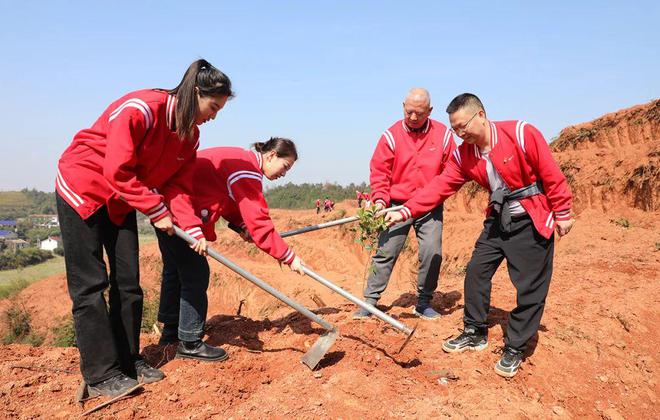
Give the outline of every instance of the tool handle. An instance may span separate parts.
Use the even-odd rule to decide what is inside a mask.
[[[283,238],[300,234],[308,232],[322,229],[330,227],[344,224],[352,222],[359,220],[359,216],[353,216],[344,218],[319,224],[313,225],[280,233],[280,236]],[[391,211],[395,211],[399,210],[405,206],[402,205],[380,210],[377,214],[381,215]]]
[[[254,284],[263,290],[294,309],[321,326],[328,331],[335,331],[335,327],[296,301],[290,298],[281,292],[234,263],[210,247],[207,247],[208,255]],[[198,241],[175,225],[174,225],[175,234],[187,242],[192,245]]]

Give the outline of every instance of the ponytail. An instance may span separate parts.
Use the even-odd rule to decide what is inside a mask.
[[[276,137],[271,137],[267,142],[255,142],[252,146],[256,151],[263,154],[271,151],[275,151],[277,157],[284,157],[282,158],[292,157],[295,162],[298,158],[298,154],[294,143],[291,139]]]
[[[225,96],[229,98],[233,98],[234,94],[231,88],[231,81],[225,74],[213,66],[207,60],[201,59],[192,63],[188,68],[178,86],[166,92],[176,95],[177,99],[175,114],[177,135],[182,139],[192,139],[194,135],[195,121],[195,117],[199,109],[196,87],[200,96]]]

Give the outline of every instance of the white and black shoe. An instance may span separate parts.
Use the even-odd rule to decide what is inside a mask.
[[[509,378],[515,376],[522,362],[523,356],[523,352],[507,346],[504,349],[502,356],[495,366],[495,371],[498,375]]]
[[[478,328],[474,326],[466,326],[462,333],[458,337],[445,341],[442,346],[443,351],[450,353],[459,353],[467,350],[480,351],[488,347],[487,332],[486,328]]]

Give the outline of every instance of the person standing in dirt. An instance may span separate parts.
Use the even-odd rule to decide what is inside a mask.
[[[572,195],[565,178],[552,156],[544,137],[535,127],[525,121],[509,121],[493,122],[487,118],[485,108],[477,96],[466,93],[453,98],[447,109],[453,132],[464,140],[444,172],[432,180],[427,187],[415,194],[400,211],[387,213],[386,219],[390,224],[400,222],[424,213],[442,203],[468,181],[473,180],[490,191],[490,201],[483,231],[477,240],[465,277],[464,331],[457,337],[446,341],[442,346],[443,350],[450,353],[468,350],[484,350],[487,346],[487,316],[489,311],[492,277],[502,261],[506,258],[509,274],[517,292],[517,306],[510,312],[506,331],[503,355],[494,368],[500,376],[511,377],[517,373],[527,344],[538,331],[552,275],[554,247],[554,230],[560,236],[568,235],[574,222],[571,218]]]
[[[215,225],[221,216],[228,221],[231,227],[245,240],[251,242],[280,262],[289,266],[292,271],[302,275],[302,261],[277,233],[269,214],[269,209],[262,191],[262,180],[264,176],[272,181],[284,176],[292,168],[298,157],[294,142],[289,139],[274,137],[267,141],[254,143],[252,151],[236,147],[218,147],[199,151],[194,167],[194,191],[192,197],[195,217],[187,213],[191,208],[178,207],[173,209],[175,222],[195,239],[216,241]],[[163,270],[158,320],[164,324],[160,345],[178,342],[177,357],[209,361],[223,361],[229,356],[223,348],[211,346],[202,341],[208,306],[207,293],[210,271],[204,250],[192,250],[183,239],[157,231],[158,240],[163,259]],[[179,225],[179,220],[199,220],[203,223],[194,225]]]
[[[319,214],[320,212],[320,198],[317,198],[316,201],[316,214]]]
[[[363,195],[359,190],[356,190],[356,197],[358,209],[362,207]]]
[[[404,119],[398,121],[383,133],[378,142],[370,164],[371,195],[364,193],[367,204],[371,198],[377,210],[394,205],[398,205],[409,199],[435,176],[442,172],[456,147],[451,133],[445,125],[430,118],[432,110],[430,95],[426,89],[416,88],[410,90],[403,103]],[[441,250],[443,219],[443,206],[439,205],[419,215],[414,219],[388,229],[381,233],[378,240],[378,249],[372,260],[373,269],[368,278],[364,293],[365,300],[374,306],[386,288],[395,264],[404,245],[411,227],[413,227],[419,244],[419,270],[417,280],[418,299],[413,311],[416,316],[431,320],[439,318],[440,314],[431,307],[431,300],[437,287],[442,257]],[[371,313],[361,308],[353,314],[355,319],[367,318]]]
[[[150,89],[129,93],[111,104],[91,128],[78,132],[59,160],[56,181],[56,200],[64,247],[68,291],[73,302],[72,310],[82,375],[90,395],[120,395],[138,384],[137,379],[147,382],[157,381],[165,377],[161,371],[148,365],[139,355],[139,338],[143,305],[143,293],[139,283],[138,239],[135,209],[145,214],[159,231],[173,234],[170,207],[193,208],[188,194],[192,191],[192,170],[198,146],[199,131],[198,126],[214,118],[233,94],[229,78],[205,60],[196,60],[187,70],[180,84],[172,90]],[[164,204],[168,195],[178,195],[169,208]],[[104,248],[109,262],[109,275],[103,254]],[[103,293],[109,287],[108,307]]]

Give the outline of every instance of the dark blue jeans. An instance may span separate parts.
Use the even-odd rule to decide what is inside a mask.
[[[169,236],[156,228],[157,238],[163,261],[163,266],[160,301],[158,320],[169,326],[178,326],[178,338],[183,341],[194,341],[202,339],[207,312],[208,302],[206,294],[209,282],[210,270],[206,257],[199,255],[182,239],[176,236]]]
[[[139,337],[143,305],[143,294],[139,284],[138,241],[135,211],[129,214],[121,226],[111,223],[105,205],[86,220],[82,219],[73,208],[56,194],[57,208],[64,248],[68,291],[73,303],[72,310],[77,344],[80,354],[81,373],[86,383],[92,384],[108,379],[122,372],[135,378],[134,362],[139,356]],[[104,297],[104,291],[109,288],[109,304]],[[109,268],[104,261],[104,248],[107,253]]]

